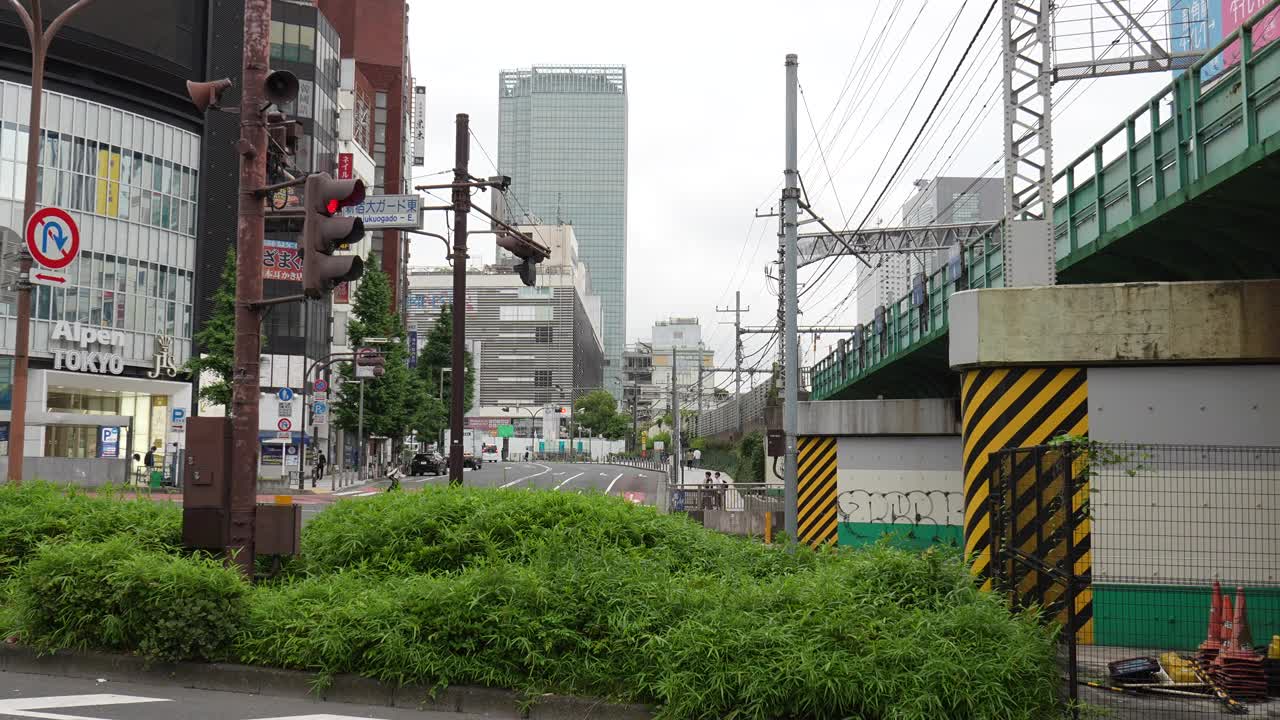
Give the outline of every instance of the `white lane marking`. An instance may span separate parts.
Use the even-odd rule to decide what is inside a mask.
[[[329,714],[310,714],[308,715],[286,716],[267,718],[263,718],[258,720],[367,720],[356,716],[352,716]]]
[[[618,480],[619,480],[623,473],[619,473],[618,475],[614,477],[606,489],[604,494],[609,494]]]
[[[500,488],[508,488],[526,480],[546,474],[551,471],[551,467],[535,463],[530,464],[532,465],[544,468],[542,471],[513,480],[500,486]]]
[[[169,699],[111,694],[87,694],[83,695],[36,697],[0,701],[0,715],[16,717],[41,718],[47,720],[98,720],[82,716],[33,711],[37,708],[53,708],[82,707],[159,702],[169,702]]]
[[[569,477],[564,480],[558,485],[553,489],[558,491],[566,484],[576,478],[585,473],[579,473]]]
[[[608,475],[607,474],[606,472],[605,472],[600,472],[599,475],[603,477]]]
[[[565,474],[565,472],[561,471],[562,472],[556,472],[552,474],[555,476],[560,476]]]
[[[310,714],[308,715],[285,716],[270,718],[263,718],[258,720],[366,720],[356,716],[352,716],[328,714]]]

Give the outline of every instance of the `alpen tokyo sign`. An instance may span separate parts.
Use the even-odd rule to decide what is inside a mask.
[[[124,360],[120,354],[114,352],[94,351],[87,350],[92,345],[99,345],[111,348],[122,348],[125,344],[124,332],[102,328],[86,327],[77,322],[57,321],[50,335],[50,340],[62,340],[80,345],[80,349],[54,349],[54,368],[82,372],[108,373],[118,375],[123,374]]]

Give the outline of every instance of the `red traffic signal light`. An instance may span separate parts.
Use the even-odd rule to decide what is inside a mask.
[[[366,347],[358,350],[356,354],[356,368],[355,377],[362,378],[381,377],[385,372],[385,359],[379,350],[375,348]]]
[[[363,222],[359,218],[335,216],[341,208],[356,205],[363,201],[365,190],[362,180],[335,180],[325,172],[309,175],[305,183],[303,239],[303,289],[306,297],[320,298],[342,282],[356,280],[363,274],[363,260],[357,256],[333,256],[337,246],[358,242],[364,232]]]

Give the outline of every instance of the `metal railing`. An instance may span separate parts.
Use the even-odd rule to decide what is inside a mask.
[[[704,510],[724,510],[734,512],[752,511],[757,512],[783,511],[783,486],[760,483],[737,483],[718,485],[694,484],[668,486],[669,512],[688,512]]]

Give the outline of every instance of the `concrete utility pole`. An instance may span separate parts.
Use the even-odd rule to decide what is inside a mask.
[[[357,453],[357,482],[363,482],[365,478],[365,466],[364,457],[366,444],[363,433],[364,425],[364,392],[365,384],[363,380],[360,380],[358,423],[357,440],[358,444]]]
[[[232,442],[229,549],[235,554],[235,561],[246,577],[253,578],[255,563],[256,486],[257,482],[259,407],[260,332],[261,310],[254,303],[263,297],[262,261],[265,207],[260,191],[266,183],[267,131],[265,115],[271,17],[271,0],[245,0],[240,118],[242,135],[236,147],[240,154],[239,199],[237,237],[237,291],[232,399]]]
[[[737,431],[740,438],[743,433],[744,429],[741,401],[741,379],[743,356],[741,314],[751,308],[741,308],[741,291],[735,291],[735,305],[733,309],[716,307],[716,312],[725,313],[731,312],[734,314],[735,340],[735,401],[737,421]]]
[[[465,312],[467,244],[467,218],[470,211],[469,138],[469,116],[463,112],[456,115],[456,139],[454,179],[452,198],[454,209],[454,244],[452,256],[453,275],[451,404],[450,421],[450,484],[457,486],[463,483],[463,427],[465,376]]]
[[[680,423],[680,409],[677,379],[677,350],[673,345],[672,350],[671,394],[672,434],[672,452],[673,466],[672,480],[675,485],[682,485],[682,480]]]
[[[60,14],[45,28],[41,0],[32,0],[30,14],[18,0],[8,0],[27,31],[31,48],[31,95],[29,105],[29,124],[22,230],[35,212],[39,163],[44,72],[48,48],[63,25],[78,11],[94,1],[80,0]],[[30,254],[23,249],[19,253],[20,261],[18,285],[13,379],[11,387],[11,404],[7,474],[10,482],[17,486],[22,481],[25,440],[32,294],[30,275],[33,263]]]
[[[783,272],[785,305],[784,331],[782,337],[784,349],[784,399],[783,426],[785,439],[784,487],[786,532],[792,546],[797,540],[797,453],[796,438],[798,403],[798,345],[797,322],[798,308],[797,285],[797,215],[800,192],[798,183],[797,118],[798,57],[789,53],[786,57],[785,184],[783,192],[784,268]]]
[[[704,360],[702,351],[699,348],[698,359],[698,377],[697,390],[698,394],[696,406],[696,413],[694,433],[695,437],[701,437],[701,429],[703,406],[703,398]]]

